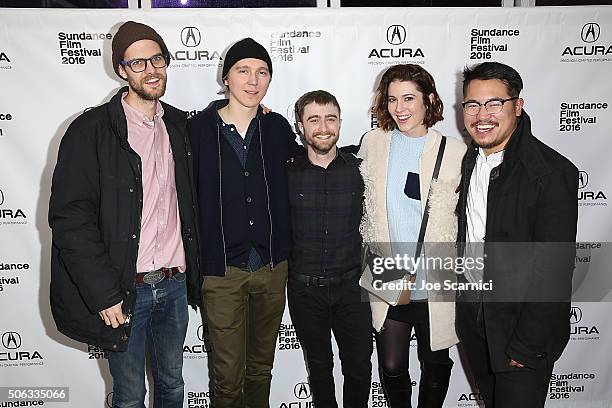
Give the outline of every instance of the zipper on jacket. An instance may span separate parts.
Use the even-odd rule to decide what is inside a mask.
[[[486,209],[487,219],[494,218],[494,212],[492,209],[495,202],[493,198],[495,195],[495,190],[499,182],[499,175],[503,161],[501,164],[492,169],[489,178],[487,196],[487,204]],[[488,221],[485,224],[485,234],[484,241],[486,242],[488,238]]]
[[[135,230],[139,239],[136,243],[136,258],[133,263],[134,267],[134,276],[132,279],[132,283],[131,290],[135,290],[135,285],[134,281],[135,275],[137,271],[137,262],[139,247],[141,230],[142,218],[143,195],[142,180],[142,176],[141,159],[139,155],[134,151],[126,140],[128,149],[126,149],[128,153],[134,155],[136,160],[136,181],[140,183],[140,188],[137,188],[141,195],[138,199],[139,201],[137,205],[138,209],[137,225],[135,226]]]
[[[467,158],[467,152],[466,154],[466,160],[463,161],[462,168],[462,188],[463,192],[461,202],[461,211],[460,224],[459,226],[461,229],[460,233],[462,237],[461,248],[461,252],[460,256],[464,256],[467,243],[467,205],[466,203],[469,185],[469,182],[471,178],[472,173],[468,179],[467,174],[467,169],[468,165]]]
[[[272,253],[273,231],[272,219],[270,207],[270,198],[268,182],[266,174],[265,163],[263,152],[263,140],[261,134],[261,126],[260,119],[258,119],[258,127],[260,146],[260,154],[262,161],[263,172],[264,180],[266,188],[267,204],[267,208],[269,217],[270,228],[269,243],[270,267],[271,271],[274,267],[274,261]]]
[[[222,238],[223,249],[224,259],[224,276],[226,275],[227,265],[227,261],[225,240],[223,222],[223,216],[222,193],[222,174],[221,155],[221,151],[220,132],[219,125],[217,122],[217,136],[218,158],[218,167],[219,179],[218,177],[219,185],[219,200],[221,232]]]
[[[139,189],[136,189],[141,192],[141,197],[139,197],[138,210],[138,221],[135,230],[140,238],[141,230],[142,216],[143,194],[142,181],[141,158],[132,148],[129,144],[127,136],[124,138],[119,134],[117,133],[121,146],[130,154],[134,155],[136,159],[136,166],[137,172],[136,177],[136,181],[140,181],[141,185]],[[133,263],[133,277],[132,275],[130,290],[135,293],[135,276],[137,272],[137,262],[139,247],[139,243],[140,239],[136,243],[136,258]],[[115,118],[115,128],[118,132],[120,125],[119,119]],[[128,308],[128,315],[131,319],[132,310]],[[133,169],[132,162],[128,159],[131,168]],[[128,336],[126,330],[124,334],[127,340]],[[129,319],[127,323],[129,326]]]

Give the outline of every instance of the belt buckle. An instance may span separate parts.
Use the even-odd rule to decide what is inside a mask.
[[[320,282],[326,278],[324,277],[318,276],[314,278],[314,282],[317,287],[326,287],[327,285],[327,284],[323,282],[324,283]]]
[[[143,282],[152,285],[156,284],[162,281],[165,277],[165,273],[164,271],[160,269],[161,270],[157,270],[146,273],[143,277]]]

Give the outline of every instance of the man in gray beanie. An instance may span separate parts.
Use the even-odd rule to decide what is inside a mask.
[[[102,348],[106,351],[113,380],[113,407],[145,407],[145,347],[150,348],[154,383],[154,407],[179,408],[183,407],[184,385],[182,375],[183,347],[188,321],[188,303],[195,307],[201,305],[198,260],[199,256],[191,155],[186,133],[186,113],[158,100],[165,94],[169,56],[164,40],[149,26],[129,20],[119,28],[112,41],[112,67],[121,79],[129,82],[109,102],[85,112],[72,122],[62,139],[53,178],[49,212],[49,223],[52,229],[51,308],[59,331],[76,340]]]
[[[201,247],[202,271],[206,277],[202,289],[203,303],[211,344],[211,360],[214,377],[213,404],[216,408],[269,407],[271,376],[278,332],[284,310],[290,236],[290,227],[286,164],[287,160],[302,149],[296,142],[296,136],[286,119],[276,113],[263,114],[260,104],[268,89],[272,74],[272,62],[266,49],[250,37],[233,44],[225,55],[221,78],[227,89],[227,99],[215,101],[187,122],[194,156],[194,174],[200,201],[200,227],[203,234]]]

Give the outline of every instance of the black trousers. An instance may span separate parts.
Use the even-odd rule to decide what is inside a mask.
[[[379,367],[379,373],[389,408],[411,408],[412,382],[409,372],[409,364],[410,346],[413,328],[417,341],[417,356],[419,360],[421,371],[419,385],[418,408],[442,408],[447,391],[453,362],[449,357],[449,349],[432,351],[430,345],[430,331],[428,307],[428,301],[415,301],[403,306],[390,307],[382,329],[376,336]]]
[[[333,356],[331,340],[332,331],[337,342],[344,380],[343,389],[343,408],[367,408],[371,384],[371,357],[373,350],[373,339],[370,307],[366,296],[362,302],[361,290],[356,279],[345,281],[333,286],[310,286],[292,279],[290,274],[287,291],[289,311],[305,355],[314,405],[318,408],[338,407],[335,396],[335,388],[333,374]]]
[[[554,362],[550,362],[543,368],[534,369],[526,367],[520,368],[508,366],[508,370],[500,372],[492,372],[486,336],[482,322],[478,323],[478,314],[482,304],[459,301],[456,307],[457,330],[461,343],[461,347],[467,360],[476,385],[484,400],[486,408],[540,408],[544,406],[546,400],[548,387],[552,373]]]

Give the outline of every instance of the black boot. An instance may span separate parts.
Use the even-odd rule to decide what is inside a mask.
[[[411,380],[408,373],[397,376],[392,376],[386,375],[382,369],[379,372],[379,373],[385,396],[389,407],[392,408],[411,408],[411,401],[412,389]]]
[[[421,375],[419,387],[418,404],[418,408],[442,408],[448,389],[453,363],[452,361],[448,364],[444,364],[424,363],[421,367]]]

